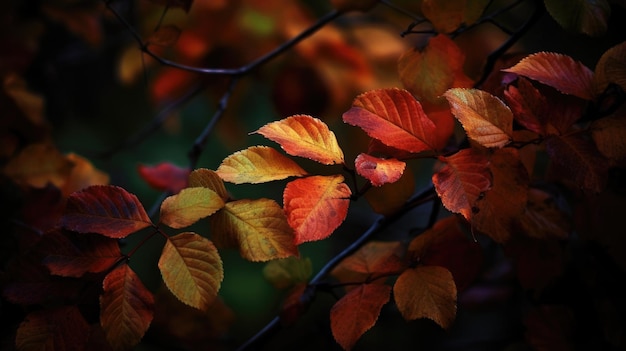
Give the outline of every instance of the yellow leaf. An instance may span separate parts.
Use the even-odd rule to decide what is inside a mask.
[[[211,241],[195,233],[187,232],[169,238],[164,247],[158,263],[165,285],[179,300],[188,305],[204,311],[210,307],[216,297],[223,279],[223,269],[222,262],[217,250]]]
[[[236,184],[247,183],[262,183],[275,180],[279,180],[294,176],[303,176],[307,173],[297,164],[292,160],[284,156],[274,149],[266,146],[256,146],[234,153],[223,160],[216,172],[223,180]]]
[[[224,202],[220,196],[210,189],[202,187],[195,187],[191,188],[186,188],[182,190],[177,194],[166,198],[161,205],[160,218],[161,222],[173,228],[181,228],[189,226],[196,222],[200,219],[211,215],[220,209],[224,206]]]
[[[294,256],[288,258],[273,260],[267,263],[263,270],[264,277],[278,289],[283,289],[299,283],[306,283],[312,274],[312,264],[310,258],[302,259]]]
[[[28,145],[15,157],[10,160],[3,169],[3,173],[18,183],[27,184],[39,188],[45,187],[48,183],[52,183],[55,187],[61,187],[65,182],[71,171],[73,164],[60,153],[53,145],[45,143]]]
[[[202,168],[194,170],[189,176],[188,183],[188,187],[202,187],[210,189],[217,193],[225,202],[230,198],[222,180],[216,172],[212,170]]]

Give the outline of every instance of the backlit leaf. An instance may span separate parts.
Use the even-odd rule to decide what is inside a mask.
[[[183,228],[191,225],[203,218],[210,216],[224,206],[224,202],[220,196],[211,189],[203,187],[195,187],[182,189],[178,194],[170,196],[162,202],[160,212],[160,221],[172,228]]]
[[[331,235],[334,230],[345,220],[350,202],[351,190],[344,182],[344,177],[340,175],[332,176],[313,176],[294,180],[288,183],[284,191],[283,197],[284,209],[289,224],[295,231],[295,244],[298,245],[304,242],[321,240]]]
[[[113,238],[122,238],[136,231],[153,225],[143,206],[136,196],[119,187],[113,186],[92,186],[73,194],[68,199],[66,210],[60,222],[64,228],[81,233],[96,233]]]
[[[278,121],[267,124],[255,132],[271,140],[277,142],[289,155],[307,158],[323,164],[344,164],[344,158],[343,152],[337,142],[335,135],[324,122],[316,118],[305,115],[296,115]]]
[[[100,321],[107,339],[114,350],[123,350],[132,348],[139,343],[151,323],[153,316],[154,300],[153,296],[145,287],[133,270],[126,264],[122,264],[109,273],[105,278],[103,284],[103,292],[100,298]]]
[[[343,114],[344,122],[361,128],[370,136],[389,146],[414,153],[427,150],[432,150],[437,143],[434,133],[437,127],[425,114],[420,104],[408,91],[394,88],[369,91],[358,96],[355,100],[352,108]]]
[[[173,193],[177,193],[187,186],[188,178],[190,172],[188,168],[182,168],[168,162],[162,162],[156,165],[152,166],[142,165],[144,164],[138,165],[138,170],[139,174],[148,185],[157,190],[166,191]]]
[[[424,0],[421,5],[421,9],[425,17],[431,22],[437,31],[444,33],[450,33],[457,29],[463,24],[468,25],[474,23],[481,15],[485,8],[489,4],[489,0],[449,0],[445,1],[437,0]]]
[[[510,142],[512,138],[513,113],[500,99],[486,92],[476,89],[465,89],[455,88],[447,91],[444,95],[447,99],[454,115],[461,123],[468,136],[483,146],[501,148]]]
[[[432,180],[438,195],[441,199],[444,206],[452,212],[461,214],[469,221],[471,221],[473,211],[479,198],[491,188],[492,181],[489,169],[489,160],[481,153],[472,149],[464,149],[448,157],[440,157],[440,160],[446,164],[439,171],[432,176]]]
[[[376,280],[379,278],[384,278],[391,275],[398,274],[406,267],[402,260],[404,253],[403,245],[399,242],[370,241],[353,254],[343,260],[332,270],[331,275],[345,283],[371,282],[373,281],[384,282],[384,280]]]
[[[375,284],[362,284],[350,291],[335,303],[330,312],[330,320],[332,333],[336,341],[346,350],[350,350],[364,333],[375,325],[382,308],[389,300],[391,291],[391,287],[387,285]]]
[[[551,0],[544,0],[545,6],[551,16],[565,29],[584,33],[591,36],[600,36],[606,32],[611,11],[610,4],[605,0],[575,0],[571,1]]]
[[[90,329],[87,323],[76,306],[65,306],[56,308],[35,311],[28,314],[17,330],[15,341],[15,347],[19,350],[29,351],[40,350],[69,351],[81,351],[86,349]]]
[[[371,156],[367,154],[360,153],[355,160],[355,165],[357,173],[369,180],[374,186],[382,186],[383,184],[396,182],[402,175],[406,166],[405,162],[400,161],[396,159],[383,159]]]
[[[437,266],[418,266],[418,267],[406,270],[400,275],[394,285],[393,289],[394,299],[399,310],[405,320],[414,320],[420,318],[427,318],[432,320],[444,329],[450,328],[456,316],[456,309],[457,292],[453,277],[449,270],[445,268]]]
[[[540,52],[528,56],[512,67],[504,70],[506,72],[510,72],[535,80],[552,87],[565,94],[576,96],[586,100],[592,100],[594,96],[593,81],[593,72],[581,63],[566,55],[547,52]]]
[[[282,289],[301,283],[306,283],[312,274],[312,263],[309,258],[303,259],[294,256],[288,258],[273,260],[267,263],[263,269],[263,275],[272,285],[278,289]]]
[[[218,246],[239,248],[241,256],[250,261],[264,261],[298,255],[298,251],[294,241],[294,235],[293,230],[288,223],[282,208],[275,201],[268,199],[260,199],[256,200],[239,200],[226,203],[225,208],[211,218],[212,232],[216,235],[214,239]]]
[[[527,129],[541,135],[547,135],[545,128],[546,124],[544,111],[546,107],[547,103],[546,99],[529,81],[524,78],[520,78],[517,82],[518,86],[509,85],[504,92],[506,100],[515,117],[515,120]]]
[[[201,310],[206,311],[216,298],[224,276],[222,262],[217,250],[211,241],[195,233],[188,232],[169,237],[163,249],[158,264],[164,283],[173,294],[183,303]]]
[[[216,172],[223,180],[236,184],[247,183],[261,183],[306,175],[306,171],[302,169],[299,165],[292,160],[284,156],[274,149],[266,146],[255,146],[232,154],[222,161]]]
[[[50,183],[57,187],[61,187],[65,182],[71,171],[73,164],[52,145],[47,143],[31,144],[22,149],[17,156],[9,160],[2,170],[4,174],[13,180],[18,183],[30,185],[34,187],[41,188]]]
[[[594,73],[594,85],[596,94],[601,94],[607,87],[611,83],[617,84],[626,92],[626,42],[622,42],[606,51],[597,62]]]
[[[597,149],[592,141],[588,140],[581,136],[577,134],[560,137],[552,137],[546,140],[546,150],[550,157],[552,172],[560,179],[577,188],[599,192],[606,186],[608,166],[608,162]]]
[[[215,171],[207,169],[202,168],[194,170],[189,176],[188,181],[188,187],[204,187],[212,190],[218,194],[225,202],[229,199],[229,196],[222,179],[217,174]]]

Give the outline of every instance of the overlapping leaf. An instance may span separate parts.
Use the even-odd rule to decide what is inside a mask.
[[[304,242],[321,240],[331,235],[334,230],[345,220],[350,202],[351,190],[344,182],[344,177],[340,175],[332,176],[313,176],[294,180],[287,184],[283,194],[284,209],[289,224],[295,231],[295,242],[297,246]]]
[[[113,238],[122,238],[136,231],[153,225],[143,206],[136,196],[119,187],[113,186],[92,186],[70,195],[65,212],[60,222],[64,228],[81,233],[96,233]]]
[[[66,159],[73,164],[72,168],[68,177],[64,183],[61,189],[65,197],[67,197],[72,193],[93,185],[107,185],[109,182],[109,176],[105,173],[95,168],[90,161],[83,157],[73,153],[66,154]]]
[[[187,232],[170,237],[163,248],[158,264],[163,280],[170,291],[183,303],[201,310],[206,311],[216,298],[224,276],[222,262],[217,250],[211,241],[195,233]]]
[[[51,309],[41,310],[34,311],[28,314],[17,330],[15,338],[15,347],[19,350],[43,350],[66,351],[81,351],[86,349],[90,330],[89,326],[81,314],[80,310],[75,306],[65,306]]]
[[[384,184],[396,182],[402,175],[406,166],[405,162],[400,161],[396,159],[383,159],[368,155],[369,154],[360,153],[355,160],[355,165],[357,173],[369,180],[374,186],[381,186]]]
[[[217,174],[215,171],[203,168],[194,170],[189,176],[188,181],[189,182],[188,187],[204,187],[212,190],[216,193],[226,202],[229,198],[229,196],[222,179]]]
[[[594,96],[593,81],[593,72],[581,63],[566,55],[547,52],[540,52],[528,56],[512,67],[503,71],[514,73],[535,80],[552,87],[565,94],[573,95],[586,100],[592,100]]]
[[[457,29],[463,24],[468,25],[474,23],[481,15],[487,5],[489,4],[489,0],[449,0],[445,1],[437,0],[424,0],[421,5],[421,9],[425,17],[431,21],[436,30],[443,33],[450,33]]]
[[[433,150],[438,143],[435,137],[436,126],[425,114],[419,102],[407,91],[393,88],[395,89],[383,89],[370,91],[360,95],[356,98],[351,109],[343,114],[344,122],[361,128],[370,136],[389,146],[414,153],[427,150]]]
[[[626,92],[626,42],[622,42],[606,51],[597,62],[594,73],[594,86],[596,94],[601,94],[607,87],[611,83],[617,84]]]
[[[552,17],[565,29],[584,33],[591,36],[600,36],[606,32],[611,11],[610,5],[607,0],[575,0],[566,2],[557,0],[544,0],[545,6]]]
[[[410,167],[406,169],[401,178],[397,181],[393,183],[389,183],[382,186],[373,188],[367,191],[365,195],[366,200],[375,212],[385,215],[390,215],[403,206],[405,202],[409,199],[414,192],[415,188],[415,179]]]
[[[447,91],[444,95],[448,101],[455,117],[460,121],[468,136],[483,146],[488,147],[495,147],[499,148],[504,146],[510,142],[512,138],[513,113],[500,99],[486,92],[476,89],[467,89],[455,88]]]
[[[130,349],[139,343],[149,326],[153,317],[154,299],[152,295],[145,287],[133,270],[126,264],[122,264],[107,275],[103,283],[103,293],[100,298],[100,321],[107,340],[114,350]]]
[[[268,199],[260,199],[256,200],[239,200],[226,203],[225,208],[213,216],[211,224],[215,235],[214,240],[219,246],[239,248],[241,256],[251,261],[264,261],[298,255],[298,251],[294,241],[294,235],[293,230],[288,223],[282,208],[275,201]]]
[[[237,184],[246,183],[261,183],[293,177],[298,177],[308,174],[299,165],[272,148],[264,146],[255,146],[232,154],[222,161],[216,172],[223,180],[229,182]]]
[[[567,238],[571,230],[571,220],[567,214],[557,205],[557,200],[550,194],[540,189],[532,188],[529,189],[527,206],[524,212],[516,221],[519,225],[520,231],[525,235],[533,238],[544,239],[558,239],[562,240]]]
[[[392,242],[370,241],[353,254],[342,261],[332,270],[331,275],[345,283],[369,282],[374,281],[382,283],[384,280],[376,280],[395,274],[399,274],[405,267],[402,258],[405,250],[400,242]]]
[[[375,325],[382,308],[389,300],[391,291],[391,286],[380,284],[362,284],[351,290],[334,304],[330,312],[330,320],[332,333],[336,341],[346,350],[350,350],[361,336],[368,330]]]
[[[307,158],[327,165],[334,164],[344,164],[344,158],[343,152],[339,146],[334,133],[328,127],[324,122],[316,118],[305,115],[296,115],[278,121],[267,124],[255,132],[262,135],[267,138],[278,143],[289,155]]]
[[[183,228],[192,225],[200,219],[211,215],[222,208],[224,206],[224,202],[218,194],[209,188],[201,187],[195,187],[182,189],[178,194],[170,196],[162,202],[160,212],[160,221],[165,224],[173,228]]]
[[[469,221],[471,221],[473,210],[476,206],[478,199],[486,193],[491,187],[492,181],[489,169],[489,161],[484,155],[473,149],[464,149],[448,157],[440,157],[440,161],[445,163],[444,167],[432,176],[433,183],[438,194],[441,199],[444,206],[452,212],[461,214]]]
[[[147,182],[151,187],[157,190],[166,191],[173,193],[177,193],[187,186],[188,178],[190,172],[189,169],[180,167],[168,162],[162,162],[154,166],[140,165],[138,167],[138,171],[143,180]]]
[[[546,140],[546,149],[550,158],[553,172],[556,175],[575,186],[584,189],[599,192],[605,187],[607,179],[608,162],[598,151],[593,142],[584,138],[579,135],[567,135],[569,136],[558,137],[554,136]]]

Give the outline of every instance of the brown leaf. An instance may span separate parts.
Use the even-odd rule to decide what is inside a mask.
[[[344,283],[369,283],[373,281],[383,283],[384,279],[378,279],[399,274],[406,267],[402,259],[404,252],[404,248],[400,242],[392,242],[370,241],[353,254],[343,260],[332,270],[331,275],[338,279]]]
[[[21,150],[19,154],[8,162],[1,171],[6,175],[18,183],[30,185],[39,188],[45,187],[49,183],[60,188],[66,181],[74,164],[64,156],[52,144],[46,143],[39,144],[31,144]]]
[[[626,92],[626,42],[622,42],[606,51],[601,57],[597,63],[595,69],[594,81],[595,93],[598,95],[602,93],[611,82],[618,85]]]
[[[66,351],[81,351],[86,349],[90,330],[89,326],[81,314],[77,306],[65,306],[55,308],[36,311],[28,314],[17,330],[17,334],[15,338],[15,347],[19,350],[43,350]]]
[[[150,36],[147,40],[147,43],[150,44],[167,47],[175,44],[180,36],[181,32],[180,28],[174,25],[169,24],[161,26],[153,33]]]

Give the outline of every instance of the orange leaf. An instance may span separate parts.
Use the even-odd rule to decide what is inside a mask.
[[[63,194],[67,197],[72,193],[93,185],[107,185],[109,182],[109,176],[94,167],[91,162],[84,158],[73,153],[71,153],[66,155],[66,159],[73,164],[71,171],[62,188]]]
[[[433,150],[437,142],[434,137],[436,128],[435,124],[426,116],[420,104],[407,90],[394,89],[382,89],[370,91],[360,95],[356,98],[351,109],[343,114],[344,122],[361,128],[370,136],[389,146],[414,153],[427,150]]]
[[[91,186],[73,194],[69,197],[66,209],[60,223],[63,228],[82,233],[96,233],[113,238],[122,238],[141,229],[149,227],[153,225],[143,206],[136,196],[119,187],[113,186]]]
[[[343,152],[337,142],[335,135],[324,122],[316,118],[305,115],[296,115],[274,122],[265,125],[255,132],[277,143],[290,155],[307,158],[323,164],[344,164],[344,159]]]
[[[404,205],[414,192],[415,188],[415,180],[414,175],[410,168],[407,168],[399,180],[394,183],[389,183],[379,187],[373,188],[367,191],[365,195],[366,200],[375,212],[385,215],[390,215]]]
[[[626,92],[626,42],[622,42],[606,51],[600,58],[595,67],[594,84],[596,94],[601,94],[611,82],[618,85]]]
[[[478,200],[484,193],[490,189],[492,181],[488,166],[489,162],[485,156],[473,149],[464,149],[448,157],[440,157],[440,161],[444,162],[445,166],[431,177],[437,193],[441,199],[444,206],[453,213],[460,213],[469,221],[471,221],[472,213]]]
[[[503,71],[510,72],[535,80],[552,87],[565,94],[576,96],[586,100],[592,100],[594,96],[593,81],[593,72],[581,63],[568,56],[560,54],[545,52],[541,52],[528,56],[512,67]]]
[[[39,188],[45,187],[48,183],[52,183],[55,187],[61,187],[65,182],[71,171],[73,164],[52,145],[45,143],[40,144],[31,144],[22,149],[17,156],[9,160],[2,170],[4,174],[16,182],[33,186]]]
[[[344,182],[344,177],[340,175],[332,176],[313,176],[292,181],[287,184],[283,196],[284,208],[289,225],[295,230],[295,244],[298,245],[304,242],[321,240],[331,235],[334,230],[345,220],[349,205],[351,193],[350,189]]]
[[[299,165],[292,160],[284,156],[274,149],[266,146],[255,146],[232,154],[222,161],[216,172],[223,180],[237,184],[247,183],[251,183],[255,184],[284,179],[290,177],[297,177],[306,175],[306,171],[302,169]]]
[[[472,86],[472,82],[465,74],[463,70],[465,55],[455,43],[445,35],[441,34],[430,39],[424,50],[413,49],[406,52],[399,58],[398,69],[403,85],[421,101],[436,103],[449,88],[468,88]]]
[[[368,330],[375,325],[382,308],[389,300],[391,291],[391,287],[387,285],[375,284],[362,284],[350,291],[334,304],[330,312],[331,330],[336,341],[346,350],[350,350],[361,336]]]
[[[282,209],[275,201],[268,199],[259,199],[257,200],[239,200],[226,203],[225,208],[211,218],[211,224],[212,232],[216,235],[214,239],[218,246],[231,247],[238,247],[242,257],[251,261],[265,261],[299,255],[294,240],[293,230],[289,225]]]
[[[17,330],[15,338],[15,346],[17,350],[44,350],[67,351],[78,351],[86,349],[89,335],[90,328],[77,306],[65,306],[51,309],[39,310],[28,314]]]
[[[216,172],[212,170],[202,168],[194,170],[189,176],[188,181],[188,187],[204,187],[212,190],[216,193],[226,202],[230,198],[222,180]]]
[[[379,278],[395,274],[399,274],[405,267],[401,259],[404,253],[403,245],[399,242],[389,242],[371,241],[364,245],[356,252],[342,261],[332,270],[331,275],[345,283],[370,282]]]
[[[188,178],[190,172],[188,168],[182,168],[168,162],[163,162],[154,166],[138,165],[138,171],[140,176],[149,186],[157,190],[166,191],[173,193],[177,193],[182,189],[186,187]]]
[[[109,273],[103,281],[103,292],[100,298],[100,321],[107,339],[114,350],[130,349],[139,343],[149,326],[153,317],[154,299],[152,294],[147,290],[133,270],[126,264],[122,264]]]
[[[444,95],[447,99],[451,107],[453,115],[460,121],[469,137],[485,147],[495,147],[500,148],[509,143],[512,138],[513,113],[500,99],[486,92],[476,89],[459,89],[455,88],[447,91]]]
[[[170,46],[174,45],[177,41],[182,31],[176,26],[170,24],[161,26],[147,39],[147,44],[149,45],[151,44],[159,46]]]
[[[437,31],[444,33],[450,33],[454,31],[464,24],[467,25],[474,23],[480,16],[489,3],[489,0],[449,0],[445,1],[437,0],[424,0],[421,5],[421,9],[424,15],[433,25]]]
[[[165,284],[168,288],[179,300],[188,305],[206,312],[217,296],[224,275],[223,271],[222,262],[217,250],[211,241],[195,233],[185,232],[168,238],[160,257],[158,264]]]
[[[406,163],[395,159],[383,159],[371,156],[367,154],[360,153],[355,160],[355,165],[357,173],[369,180],[374,186],[381,186],[387,183],[393,183],[400,179],[404,171]]]
[[[608,172],[608,162],[597,149],[593,142],[578,134],[563,136],[554,136],[546,140],[546,150],[550,158],[551,164],[551,170],[555,176],[566,181],[576,188],[591,190],[595,192],[601,192],[606,185]]]
[[[209,188],[199,187],[187,188],[182,190],[177,194],[168,197],[162,202],[160,212],[160,221],[172,228],[183,228],[191,225],[203,218],[211,215],[222,208],[224,206],[224,202],[220,196]]]
[[[394,285],[393,291],[395,302],[405,320],[412,320],[420,318],[427,318],[432,320],[445,329],[449,328],[452,324],[456,315],[456,308],[457,290],[451,273],[445,268],[437,266],[418,266],[418,267],[406,270],[399,276]]]

